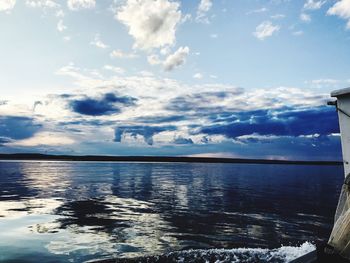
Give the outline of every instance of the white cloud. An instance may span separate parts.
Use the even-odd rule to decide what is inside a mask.
[[[58,10],[55,15],[57,16],[55,17],[61,18],[65,16],[64,12],[62,11],[64,10]]]
[[[246,13],[248,15],[256,13],[261,13],[266,12],[269,10],[267,8],[263,7],[263,8],[252,10]]]
[[[162,62],[158,55],[154,54],[152,54],[148,56],[147,59],[149,64],[152,65],[157,65],[162,64]]]
[[[300,16],[300,20],[302,20],[304,22],[310,22],[311,20],[311,16],[305,13],[301,13]]]
[[[160,50],[160,54],[162,55],[166,55],[170,53],[171,52],[171,48],[170,50],[169,46],[167,46],[165,47]]]
[[[63,39],[66,43],[67,42],[71,40],[71,37],[69,36],[64,36]]]
[[[201,1],[198,7],[198,11],[201,12],[207,12],[211,9],[212,5],[212,4],[211,0],[201,0]]]
[[[299,31],[295,31],[291,33],[295,36],[300,36],[304,34],[304,32],[300,30]]]
[[[171,71],[178,67],[179,67],[184,64],[189,53],[189,47],[185,46],[187,47],[181,47],[172,54],[168,55],[163,61],[157,54],[152,54],[147,57],[148,63],[151,65],[162,65],[165,71]]]
[[[110,54],[111,58],[134,58],[138,57],[137,54],[133,53],[127,53],[120,50],[113,50]]]
[[[56,146],[69,145],[74,143],[75,141],[74,140],[63,133],[53,132],[42,132],[37,134],[30,138],[16,141],[7,145],[12,146],[20,146],[24,147],[43,146]]]
[[[119,74],[124,74],[125,72],[125,70],[123,68],[117,67],[110,65],[105,65],[104,68],[105,69],[113,72]]]
[[[320,79],[312,80],[308,83],[312,83],[311,84],[320,86],[321,85],[335,85],[339,83],[340,82],[339,80],[327,78],[328,79]]]
[[[210,37],[213,38],[218,38],[218,35],[216,34],[211,34]]]
[[[336,3],[327,11],[327,15],[335,15],[340,17],[341,18],[348,20],[346,28],[349,29],[350,29],[350,0],[341,0]]]
[[[270,16],[272,20],[273,19],[282,19],[286,17],[286,15],[282,14],[277,14]]]
[[[176,26],[180,23],[181,17],[180,4],[177,2],[173,2],[166,0],[127,0],[125,4],[120,7],[115,17],[128,28],[128,32],[135,40],[134,48],[137,48],[145,50],[149,50],[153,48],[160,48],[169,45],[173,45],[175,41]]]
[[[8,12],[13,9],[16,3],[16,0],[0,0],[0,12],[3,11]]]
[[[68,8],[71,10],[87,9],[91,9],[95,7],[96,3],[96,1],[94,0],[68,0],[67,3]]]
[[[207,11],[208,13],[212,6],[212,1],[210,0],[201,0],[201,1],[198,6],[197,13],[196,21],[198,22],[205,23],[210,23],[208,18],[207,15]]]
[[[181,24],[188,22],[186,21],[191,21],[192,19],[192,15],[191,14],[187,14],[183,16],[181,20]]]
[[[272,36],[274,33],[279,31],[280,30],[280,26],[272,24],[270,21],[265,21],[256,27],[256,31],[253,34],[255,37],[261,40],[263,40],[268,37]]]
[[[60,32],[62,32],[68,28],[63,24],[63,20],[62,19],[58,21],[57,26],[57,30]]]
[[[99,34],[96,34],[93,41],[90,42],[90,45],[93,45],[99,48],[104,49],[108,48],[109,46],[107,45],[103,42],[102,41],[100,38]]]
[[[166,71],[170,71],[182,65],[186,62],[187,55],[189,54],[189,47],[185,46],[187,47],[181,47],[176,51],[172,54],[168,56],[165,60],[163,64]]]
[[[304,5],[303,8],[305,9],[312,10],[316,10],[321,8],[326,2],[327,1],[319,1],[311,0],[307,0]]]
[[[202,79],[203,77],[204,76],[200,73],[197,73],[193,75],[193,78],[198,79]]]
[[[152,77],[155,75],[151,72],[147,71],[144,70],[139,72],[141,76],[146,77]]]
[[[26,5],[35,8],[57,8],[61,6],[53,0],[26,0]]]

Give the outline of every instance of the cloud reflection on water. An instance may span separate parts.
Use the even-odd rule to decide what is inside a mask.
[[[128,163],[81,163],[59,162],[0,162],[0,222],[0,230],[7,230],[0,232],[0,250],[5,249],[9,240],[22,250],[6,252],[9,257],[28,251],[39,251],[51,259],[78,261],[114,256],[128,257],[165,252],[178,249],[219,247],[228,248],[245,246],[256,247],[278,247],[282,244],[298,244],[306,240],[321,240],[326,238],[330,229],[338,191],[342,181],[342,167],[285,166],[256,165]]]

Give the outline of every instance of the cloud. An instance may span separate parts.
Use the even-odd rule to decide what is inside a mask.
[[[120,50],[113,50],[110,54],[111,58],[134,58],[138,57],[137,54],[133,53],[127,53]]]
[[[56,17],[61,18],[65,16],[65,12],[64,14],[63,10],[58,10],[55,15]]]
[[[134,48],[146,50],[163,47],[167,45],[173,45],[175,42],[175,36],[176,28],[181,19],[180,3],[165,0],[127,0],[125,4],[120,7],[115,17],[122,23],[127,26],[129,34],[133,37],[135,41]]]
[[[310,22],[311,20],[311,16],[305,13],[301,13],[300,16],[300,20],[304,22]]]
[[[96,1],[94,0],[68,0],[67,3],[68,8],[75,11],[81,9],[91,9],[95,7],[96,3]]]
[[[113,72],[119,74],[124,74],[125,72],[125,70],[123,68],[117,67],[110,65],[105,65],[104,68],[105,69]]]
[[[304,32],[300,30],[298,31],[294,31],[291,33],[295,36],[301,36],[305,33]]]
[[[73,111],[80,114],[94,116],[109,115],[119,113],[122,111],[122,107],[126,107],[134,105],[136,100],[135,98],[127,96],[117,96],[112,93],[106,93],[103,97],[98,99],[85,97],[87,98],[71,100],[69,104]]]
[[[6,144],[10,143],[12,140],[8,138],[4,137],[0,137],[0,147],[2,147]]]
[[[67,42],[71,40],[71,37],[69,36],[64,36],[63,39],[66,43]]]
[[[327,12],[327,15],[335,15],[340,17],[341,18],[348,20],[346,28],[349,29],[350,29],[350,0],[339,0],[341,1],[337,1]]]
[[[184,145],[193,144],[193,142],[191,138],[186,138],[179,136],[180,137],[175,137],[173,141],[174,144]]]
[[[177,122],[182,121],[188,119],[188,116],[180,115],[171,115],[167,116],[145,116],[136,118],[133,120],[139,123],[150,123],[154,124],[165,123]]]
[[[3,11],[7,12],[11,11],[14,7],[16,3],[16,0],[0,0],[0,12]]]
[[[68,28],[63,24],[63,20],[62,19],[58,21],[57,26],[57,30],[60,32],[62,32]]]
[[[258,13],[263,13],[268,11],[269,10],[265,7],[263,7],[259,9],[252,10],[246,13],[248,15]]]
[[[61,121],[70,122],[66,129],[77,129],[83,131],[84,136],[79,140],[103,142],[95,137],[97,133],[102,138],[113,138],[112,130],[116,127],[124,128],[119,133],[123,144],[117,147],[137,148],[140,138],[149,143],[150,138],[161,147],[175,145],[173,142],[175,137],[180,135],[184,138],[191,138],[193,145],[203,145],[202,138],[206,135],[210,143],[216,145],[222,142],[231,140],[222,133],[212,134],[201,133],[200,129],[215,126],[226,126],[239,121],[244,122],[242,112],[251,112],[264,109],[269,110],[271,114],[265,113],[268,117],[278,115],[286,111],[299,111],[325,104],[330,95],[312,92],[302,89],[287,87],[273,87],[269,89],[261,89],[248,91],[232,85],[214,84],[198,84],[192,85],[184,84],[174,79],[163,78],[153,75],[144,76],[139,74],[134,76],[115,74],[110,74],[102,78],[95,69],[89,69],[79,68],[71,64],[60,70],[60,74],[68,75],[75,79],[74,83],[79,87],[76,94],[70,94],[57,100],[62,102],[56,104],[62,108],[57,108],[54,115],[48,115],[46,106],[39,107],[37,114],[43,114],[46,118],[55,118]],[[137,98],[137,103],[131,107],[114,103],[105,103],[104,94],[108,93],[120,94]],[[167,130],[148,138],[145,140],[142,134],[147,133],[139,127],[146,127],[162,126],[176,126],[176,131]],[[80,106],[88,104],[88,111],[84,110],[82,114],[71,114],[72,106],[72,101],[79,101]],[[132,132],[130,127],[138,127],[137,131]],[[86,95],[80,94],[83,89]],[[91,113],[90,107],[91,103],[93,105]],[[123,133],[124,129],[130,131]],[[84,115],[91,116],[87,119]],[[281,125],[281,121],[276,124]]]
[[[52,0],[26,0],[26,5],[30,7],[37,8],[59,8],[60,6],[59,4]]]
[[[190,94],[182,96],[178,96],[169,100],[168,105],[166,105],[166,109],[171,110],[177,112],[185,112],[189,113],[192,112],[208,114],[209,112],[213,113],[222,111],[225,107],[225,100],[229,100],[243,93],[243,89],[232,87],[230,91],[214,91]]]
[[[148,63],[151,65],[158,65],[163,63],[159,57],[159,56],[155,54],[152,54],[148,56],[147,59]]]
[[[202,79],[203,77],[204,76],[200,73],[195,73],[193,76],[193,78],[198,79]]]
[[[304,5],[303,8],[307,10],[316,10],[321,8],[326,2],[327,1],[319,1],[311,0],[307,0]]]
[[[152,54],[147,57],[148,63],[151,65],[162,65],[165,71],[171,71],[178,67],[179,67],[185,63],[190,50],[187,46],[185,47],[181,47],[176,51],[172,54],[168,55],[163,61],[157,54]]]
[[[72,144],[75,142],[74,140],[65,134],[60,132],[42,132],[35,134],[33,137],[8,143],[7,146],[14,146],[18,147],[19,146],[24,147],[45,146],[60,146]]]
[[[33,118],[28,117],[14,116],[0,116],[0,137],[15,140],[30,138],[42,128],[42,125],[35,122]]]
[[[207,14],[211,8],[212,6],[212,1],[210,0],[201,0],[198,6],[197,11],[196,21],[202,23],[204,23],[209,24],[210,22],[207,16]]]
[[[286,15],[282,14],[278,14],[270,16],[271,19],[282,19],[286,17]]]
[[[253,111],[232,113],[229,117],[220,119],[220,123],[200,128],[196,133],[203,133],[209,135],[223,135],[229,138],[236,138],[240,136],[253,134],[264,135],[289,136],[297,137],[297,136],[318,134],[321,135],[329,135],[335,133],[339,133],[337,114],[333,108],[322,106],[321,107],[297,109],[298,108],[292,108],[272,110],[259,110]]]
[[[268,37],[272,36],[274,33],[279,31],[280,30],[280,26],[272,24],[272,22],[268,21],[264,21],[256,27],[256,30],[253,34],[255,37],[261,40],[263,40]]]
[[[341,81],[334,79],[318,79],[310,81],[311,84],[322,85],[334,85],[339,83]]]
[[[93,41],[90,42],[90,45],[93,45],[99,48],[104,49],[108,48],[109,46],[102,42],[102,40],[100,38],[99,34],[96,34]]]
[[[41,105],[43,105],[43,102],[41,101],[35,101],[33,105],[33,112],[35,112],[36,108]]]
[[[122,126],[115,128],[115,136],[114,141],[117,142],[121,142],[123,134],[129,134],[133,137],[136,138],[138,134],[139,135],[143,137],[145,142],[149,145],[153,145],[153,136],[156,134],[166,131],[175,131],[177,128],[174,126],[168,125],[170,126]]]
[[[167,57],[163,63],[164,67],[164,68],[166,71],[170,71],[182,65],[186,62],[187,55],[189,54],[189,47],[185,46],[187,47],[181,47],[176,51],[172,54]]]

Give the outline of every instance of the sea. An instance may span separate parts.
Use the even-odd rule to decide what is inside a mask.
[[[344,177],[342,165],[231,164],[104,162],[28,161],[0,161],[0,262],[91,262],[110,259],[129,261],[136,258],[141,262],[157,262],[162,259],[171,262],[288,262],[314,249],[316,244],[328,241],[332,227],[334,215]]]

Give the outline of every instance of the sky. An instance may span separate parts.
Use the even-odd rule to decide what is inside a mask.
[[[332,91],[350,86],[350,0],[106,0],[0,0],[0,153],[33,152],[56,154],[199,156],[304,160],[341,160],[340,138],[336,109],[326,105]]]

